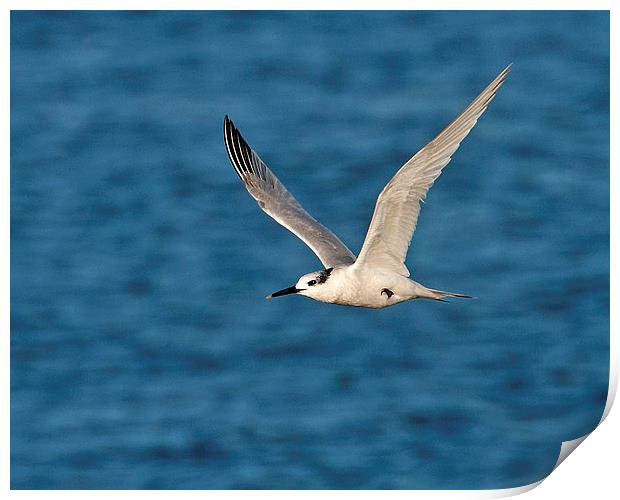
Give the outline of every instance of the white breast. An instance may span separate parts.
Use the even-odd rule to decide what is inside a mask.
[[[379,270],[360,270],[350,266],[344,266],[335,269],[327,282],[319,287],[309,296],[319,301],[344,305],[361,307],[378,308],[388,307],[412,298],[412,293],[415,289],[414,282],[396,273]],[[385,289],[390,291],[381,293]]]

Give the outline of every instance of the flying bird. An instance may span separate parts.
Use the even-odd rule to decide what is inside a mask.
[[[268,295],[267,299],[292,294],[299,294],[322,302],[369,308],[383,308],[417,298],[441,300],[445,297],[471,298],[466,295],[429,288],[409,278],[410,274],[405,264],[405,259],[419,216],[420,204],[435,181],[502,85],[510,69],[510,64],[441,132],[402,166],[378,196],[371,222],[362,247],[357,257],[337,236],[311,216],[291,194],[243,138],[227,115],[224,120],[224,141],[230,161],[248,191],[255,199],[262,210],[302,240],[318,257],[325,268],[301,276],[295,285]]]

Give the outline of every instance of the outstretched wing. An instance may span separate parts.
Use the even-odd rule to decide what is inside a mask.
[[[317,221],[309,214],[303,208],[260,158],[256,152],[252,150],[235,127],[231,120],[226,116],[224,120],[224,139],[230,161],[249,192],[257,201],[261,209],[283,226],[292,232],[311,248],[326,268],[344,264],[351,264],[355,262],[355,255],[332,232]]]
[[[450,162],[451,157],[485,110],[506,77],[512,65],[508,65],[483,92],[466,107],[464,111],[430,142],[403,165],[382,191],[377,200],[372,219],[363,245],[355,266],[369,266],[393,270],[405,276],[410,276],[404,262],[417,222],[420,210],[420,203],[425,197],[428,190],[441,173],[442,169]]]

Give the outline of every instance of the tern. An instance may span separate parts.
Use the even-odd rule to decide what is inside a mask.
[[[243,138],[227,115],[224,120],[224,141],[230,161],[248,191],[263,211],[302,240],[318,257],[325,268],[301,276],[295,285],[268,295],[267,299],[292,294],[299,294],[321,302],[368,308],[383,308],[418,298],[441,300],[445,297],[472,298],[466,295],[429,288],[409,278],[410,273],[404,262],[417,222],[422,202],[427,192],[487,107],[504,81],[510,69],[510,64],[441,132],[402,166],[384,188],[378,197],[370,224],[362,247],[357,258],[337,236],[311,216],[291,194]]]

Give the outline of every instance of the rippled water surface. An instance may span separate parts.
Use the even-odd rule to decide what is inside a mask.
[[[609,342],[609,18],[605,12],[493,13],[12,13],[11,24],[11,479],[13,488],[483,488],[517,486],[542,478],[554,465],[561,442],[591,431],[601,416],[607,393]],[[416,279],[432,287],[465,292],[479,299],[448,304],[417,301],[378,311],[330,306],[295,296],[267,302],[263,297],[321,265],[307,247],[263,214],[244,190],[227,159],[222,138],[222,117],[230,115],[249,141],[311,213],[335,231],[356,252],[360,247],[379,191],[399,166],[446,124],[509,62],[515,62],[510,78],[428,196],[407,261]]]

